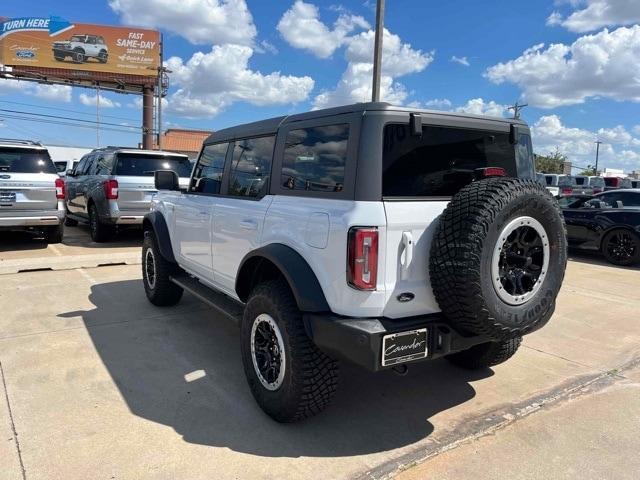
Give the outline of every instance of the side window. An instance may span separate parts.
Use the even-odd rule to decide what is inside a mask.
[[[74,172],[76,176],[84,175],[87,169],[88,164],[90,164],[90,161],[92,157],[91,155],[87,155],[81,159],[79,163],[75,169]]]
[[[349,133],[349,124],[339,124],[338,125],[322,126],[293,130],[288,133],[286,138],[281,178],[281,184],[285,189],[327,192],[341,192],[344,187],[345,170]]]
[[[240,140],[236,141],[234,147],[229,180],[229,187],[228,194],[235,196],[255,198],[264,196],[267,190],[269,182],[275,141],[274,136]]]
[[[102,155],[98,157],[95,172],[95,174],[100,175],[110,175],[112,171],[113,167],[114,155],[112,154],[108,154],[106,155]]]
[[[640,194],[629,192],[625,192],[621,194],[621,200],[624,207],[640,207]]]
[[[211,194],[218,194],[220,190],[226,155],[229,143],[213,144],[205,146],[195,168],[189,189],[189,192]]]
[[[93,155],[86,165],[85,170],[86,170],[85,175],[95,175],[96,173],[97,159],[98,161],[98,155]]]

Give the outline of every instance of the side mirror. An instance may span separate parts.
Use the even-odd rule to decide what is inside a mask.
[[[169,170],[159,170],[154,172],[154,178],[155,188],[158,190],[165,190],[178,191],[180,190],[179,183],[179,178],[176,172]]]
[[[74,171],[73,169],[69,169],[67,170],[66,171],[66,176],[73,177],[74,175]]]
[[[410,131],[412,136],[421,137],[422,135],[422,116],[418,113],[410,113]]]

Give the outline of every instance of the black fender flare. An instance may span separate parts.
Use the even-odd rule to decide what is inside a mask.
[[[303,257],[292,248],[282,244],[273,243],[250,252],[245,256],[240,264],[236,278],[235,289],[238,296],[245,303],[251,290],[255,276],[262,262],[266,260],[274,265],[283,275],[290,287],[299,309],[304,312],[326,312],[331,311],[316,275]]]
[[[146,231],[153,231],[162,257],[169,262],[176,263],[175,257],[173,252],[168,228],[164,216],[160,213],[156,211],[153,211],[146,214],[143,220],[143,230],[147,235]]]

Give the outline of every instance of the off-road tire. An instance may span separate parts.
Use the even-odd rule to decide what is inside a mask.
[[[287,283],[281,278],[260,284],[254,288],[247,301],[241,327],[241,351],[245,374],[254,398],[265,413],[276,421],[285,423],[298,421],[319,413],[329,405],[337,389],[338,375],[337,363],[318,349],[306,334],[301,313]],[[277,390],[269,390],[263,386],[254,368],[251,350],[251,335],[253,323],[260,314],[266,314],[272,317],[281,333],[285,352],[285,371],[282,383]]]
[[[49,227],[46,227],[44,234],[46,243],[50,244],[54,244],[61,243],[63,239],[64,233],[64,227],[61,223],[61,225]]]
[[[89,222],[90,234],[93,241],[97,243],[107,242],[113,235],[115,230],[113,226],[101,222],[97,209],[94,203],[89,204]]]
[[[183,289],[174,283],[170,281],[170,276],[179,273],[179,267],[174,263],[167,261],[160,252],[153,231],[145,231],[142,249],[142,271],[143,283],[146,295],[149,301],[156,306],[171,306],[176,304],[181,300],[183,293]],[[154,264],[154,277],[153,282],[150,282],[148,270],[147,270],[150,259],[151,254]]]
[[[523,337],[518,337],[507,340],[498,342],[490,342],[477,345],[463,351],[448,355],[445,358],[457,366],[471,370],[485,369],[505,362],[515,354],[521,343]]]
[[[490,178],[467,185],[454,196],[441,217],[431,247],[429,268],[431,283],[435,297],[444,315],[457,330],[474,335],[483,335],[494,341],[502,341],[523,336],[543,326],[550,318],[564,277],[567,255],[566,229],[559,205],[542,184],[531,180],[511,178]],[[532,218],[542,224],[548,240],[549,260],[547,271],[540,285],[524,304],[510,304],[502,299],[495,288],[491,271],[493,257],[503,228],[515,219],[524,216]]]
[[[608,262],[614,265],[621,266],[629,266],[640,263],[640,238],[637,234],[625,229],[614,229],[606,234],[603,238],[601,246],[601,250],[603,255]],[[620,258],[610,253],[608,247],[611,240],[615,235],[624,235],[629,243],[631,242],[635,251],[634,253],[626,258]]]
[[[100,63],[107,63],[108,59],[108,54],[106,51],[102,50],[103,51],[100,51],[97,58]]]
[[[74,63],[81,64],[85,62],[86,58],[85,52],[81,49],[77,49],[73,50],[72,54],[72,58]]]

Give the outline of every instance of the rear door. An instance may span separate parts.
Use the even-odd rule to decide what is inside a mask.
[[[57,204],[55,181],[59,178],[55,167],[46,149],[42,148],[22,147],[0,147],[0,215],[14,215],[18,212],[56,210]]]
[[[191,164],[186,156],[176,155],[129,152],[116,152],[114,164],[113,157],[109,158],[105,157],[104,162],[114,168],[110,169],[118,182],[118,207],[120,211],[145,212],[150,208],[152,198],[157,192],[154,185],[154,171],[159,170],[174,170],[181,179],[180,183],[183,188],[188,187],[188,179],[191,173]]]
[[[383,198],[387,221],[386,244],[385,284],[387,299],[384,315],[388,318],[433,313],[440,311],[432,291],[428,270],[429,256],[432,240],[438,225],[438,219],[455,193],[475,179],[475,169],[490,167],[502,167],[510,177],[535,178],[529,135],[522,133],[516,146],[509,143],[509,125],[501,122],[491,122],[486,129],[437,126],[423,126],[422,136],[412,136],[408,124],[386,124],[384,131],[383,164]],[[412,297],[413,301],[403,302],[398,299]]]
[[[82,178],[82,175],[92,155],[88,154],[81,158],[80,162],[74,167],[72,175],[67,175],[65,178],[66,194],[66,207],[69,212],[73,214],[81,214],[81,204],[79,201],[78,196],[82,194],[80,187],[80,182]]]
[[[214,272],[214,280],[217,286],[235,295],[235,279],[240,263],[245,255],[259,246],[266,213],[273,199],[272,195],[266,195],[269,185],[275,141],[275,135],[236,140],[231,149],[229,173],[224,176],[225,196],[215,197],[215,205],[213,213],[213,224],[212,249]]]

